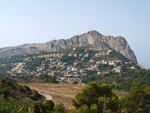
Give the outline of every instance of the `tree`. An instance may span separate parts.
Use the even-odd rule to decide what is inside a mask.
[[[44,113],[51,113],[52,112],[54,108],[54,104],[53,101],[49,100],[47,100],[43,105],[42,107],[44,111]]]
[[[90,112],[93,113],[98,113],[98,106],[96,104],[92,104],[90,108]]]
[[[122,111],[125,111],[127,113],[150,113],[150,86],[145,85],[141,85],[138,83],[133,83],[129,93],[130,94],[121,99]]]
[[[87,105],[83,104],[85,105],[83,105],[79,108],[77,109],[76,113],[89,113],[89,109]]]
[[[89,111],[89,113],[98,112],[102,113],[103,112],[104,102],[104,97],[106,94],[106,112],[108,111],[117,112],[118,110],[118,97],[112,92],[112,88],[110,87],[106,84],[99,85],[98,83],[94,82],[93,82],[89,84],[88,85],[85,89],[83,89],[81,93],[78,93],[75,97],[72,102],[73,106],[75,106],[78,112],[79,112],[81,108],[83,109],[84,107],[85,111]]]
[[[64,103],[59,103],[61,104],[56,104],[54,108],[54,113],[65,113],[65,108],[63,104]]]

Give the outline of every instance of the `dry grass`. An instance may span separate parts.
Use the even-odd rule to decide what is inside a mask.
[[[42,83],[20,83],[20,85],[26,85],[32,89],[34,89],[38,91],[40,93],[48,94],[52,96],[52,99],[54,103],[60,103],[62,102],[65,106],[67,108],[73,108],[72,104],[72,100],[75,96],[78,93],[82,91],[82,89],[83,89],[87,86],[85,85],[78,85],[62,84],[58,84]],[[113,90],[114,94],[115,92],[116,94],[119,98],[123,97],[129,93],[124,91]]]
[[[54,103],[60,103],[62,102],[65,106],[66,108],[70,108],[74,107],[72,105],[72,100],[75,96],[77,93],[81,92],[82,89],[86,87],[86,85],[78,85],[62,84],[58,84],[42,83],[20,83],[20,85],[26,85],[32,89],[38,90],[37,91],[40,93],[48,94],[52,96],[52,99]]]

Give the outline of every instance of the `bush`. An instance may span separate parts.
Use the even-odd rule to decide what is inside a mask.
[[[94,82],[93,82],[89,84],[88,85],[83,91],[82,89],[82,92],[77,94],[75,97],[72,102],[73,106],[75,106],[77,110],[77,113],[81,113],[79,112],[82,111],[82,113],[87,113],[91,111],[91,112],[95,112],[99,113],[103,112],[103,108],[105,95],[106,95],[106,112],[107,110],[111,111],[110,110],[114,112],[117,112],[118,111],[119,101],[118,97],[113,93],[111,87],[110,87],[106,84],[99,85],[98,83]]]
[[[0,113],[29,113],[28,109],[30,108],[31,109],[29,105],[25,105],[20,101],[16,101],[16,102],[11,99],[7,99],[7,101],[4,97],[4,95],[0,95]]]
[[[43,95],[41,95],[36,91],[34,90],[33,96],[29,96],[29,98],[35,101],[39,100],[42,96]]]
[[[24,87],[27,91],[31,91],[31,90],[28,86],[24,85]]]
[[[65,108],[63,104],[64,103],[59,103],[61,104],[56,104],[54,108],[55,113],[65,113]]]
[[[43,105],[42,107],[44,112],[45,113],[51,113],[51,110],[52,112],[54,108],[54,104],[53,101],[49,100],[47,100]]]
[[[19,90],[22,92],[26,92],[25,88],[23,86],[19,86]]]
[[[13,95],[7,90],[9,89],[4,88],[0,90],[0,95],[1,93],[4,97],[5,98],[9,98],[7,97],[11,96]]]
[[[128,95],[123,98],[122,98],[120,102],[122,107],[122,111],[124,110],[125,112],[130,113],[150,113],[150,86],[145,85],[141,85],[138,83],[133,83],[129,93],[129,95]]]

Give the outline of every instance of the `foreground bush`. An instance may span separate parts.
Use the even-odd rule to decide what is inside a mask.
[[[32,110],[33,109],[29,106],[20,101],[19,100],[15,101],[11,99],[5,99],[3,95],[0,95],[0,113],[30,113]]]
[[[150,86],[145,85],[141,85],[138,83],[133,83],[133,84],[130,90],[129,95],[128,95],[121,99],[120,103],[122,107],[120,108],[122,108],[121,111],[123,111],[125,113],[150,113]]]
[[[90,83],[83,91],[82,89],[82,92],[77,94],[75,97],[75,98],[72,102],[76,109],[76,113],[102,113],[104,109],[104,100],[105,102],[105,106],[107,106],[105,110],[105,113],[109,112],[110,113],[117,113],[118,111],[119,100],[117,96],[112,92],[112,88],[110,87],[106,84],[99,85],[98,83],[94,82]],[[106,95],[106,99],[105,97]]]

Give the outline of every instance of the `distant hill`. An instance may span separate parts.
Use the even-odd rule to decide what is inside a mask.
[[[58,51],[64,49],[78,47],[90,46],[92,50],[101,50],[99,51],[106,50],[115,50],[120,53],[124,56],[130,60],[135,63],[137,63],[137,61],[136,57],[127,42],[124,38],[120,36],[116,37],[110,36],[105,36],[94,30],[92,31],[87,32],[89,33],[85,33],[81,35],[77,35],[69,39],[64,40],[64,39],[49,41],[51,42],[43,43],[27,44],[14,47],[12,47],[0,48],[0,58],[13,57],[11,56],[26,54],[32,54],[37,53],[43,51],[51,52],[54,51]]]

